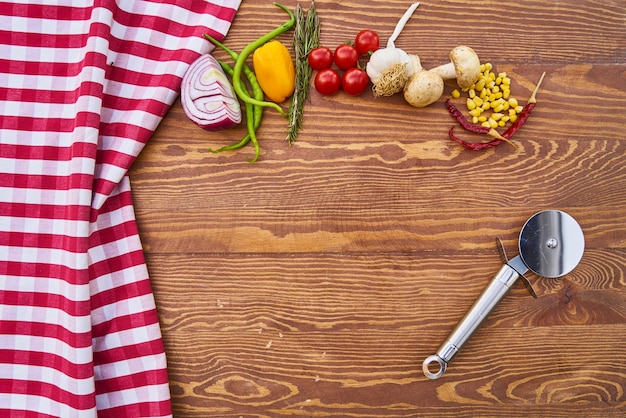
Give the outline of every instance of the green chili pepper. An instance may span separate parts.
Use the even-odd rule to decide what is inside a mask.
[[[277,104],[273,102],[258,100],[245,94],[241,80],[241,74],[246,60],[252,52],[256,49],[277,36],[291,29],[295,23],[295,16],[293,12],[286,7],[278,3],[273,4],[285,11],[289,15],[290,19],[275,29],[265,35],[250,43],[242,50],[234,64],[233,85],[235,91],[242,101],[259,106],[271,107],[277,110],[282,116],[287,116],[286,112]]]
[[[252,97],[261,101],[264,99],[264,94],[255,74],[245,62],[242,71],[247,78],[251,88],[252,88]],[[239,54],[206,33],[204,37],[216,46],[224,50],[235,62],[239,58]],[[263,112],[263,106],[254,105],[255,131],[259,128]],[[228,74],[232,77],[233,74]]]
[[[215,153],[219,153],[224,151],[237,149],[242,147],[246,145],[250,141],[251,137],[249,132],[242,140],[236,143],[222,147],[216,150],[209,148],[209,152]],[[222,68],[228,75],[232,76],[233,72],[232,68],[227,64],[221,61],[218,61]],[[248,107],[253,105],[247,104],[249,103],[244,103],[246,111],[246,118],[248,114]]]
[[[248,159],[249,162],[254,162],[258,160],[260,150],[254,127],[254,105],[246,104],[245,108],[246,112],[246,123],[251,142],[252,142],[255,150],[255,156],[252,160]]]
[[[209,148],[209,152],[216,153],[241,148],[249,142],[252,141],[255,149],[255,156],[252,160],[248,159],[249,162],[255,162],[258,158],[260,150],[256,135],[256,131],[260,125],[262,113],[262,107],[253,105],[244,101],[244,103],[246,114],[246,125],[248,130],[248,134],[243,139],[237,143],[223,147],[217,150],[213,150]],[[219,61],[221,66],[227,74],[233,76],[233,69],[226,63]],[[254,92],[256,97],[263,97],[263,93],[260,87],[256,88],[252,87],[253,83],[251,82],[251,87]],[[261,114],[260,112],[256,118],[255,112],[256,108],[261,108]],[[251,93],[245,91],[246,95]]]

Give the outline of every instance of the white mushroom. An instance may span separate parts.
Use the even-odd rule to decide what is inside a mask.
[[[456,46],[450,53],[451,62],[429,70],[440,75],[442,79],[447,80],[456,79],[458,84],[461,89],[466,90],[474,83],[478,80],[480,73],[480,61],[478,56],[474,50],[467,46]]]
[[[404,88],[404,99],[411,105],[419,108],[427,106],[435,102],[442,96],[444,89],[444,81],[438,74],[431,71],[419,71],[411,76]]]

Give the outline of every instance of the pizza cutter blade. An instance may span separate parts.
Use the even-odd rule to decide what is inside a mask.
[[[465,316],[434,355],[427,357],[424,361],[422,367],[424,375],[431,379],[437,379],[443,376],[448,364],[486,318],[517,280],[530,270],[539,276],[549,278],[557,278],[569,273],[579,264],[584,252],[584,236],[581,228],[575,219],[566,213],[558,210],[545,210],[535,214],[526,221],[520,233],[519,242],[519,255],[510,260],[506,259],[503,266]],[[438,370],[430,370],[433,363]]]

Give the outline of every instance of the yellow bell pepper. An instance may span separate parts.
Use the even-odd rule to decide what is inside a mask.
[[[286,46],[277,40],[273,40],[256,49],[253,55],[253,60],[254,72],[263,91],[269,99],[277,103],[281,103],[294,93],[295,85],[295,68],[289,52]]]

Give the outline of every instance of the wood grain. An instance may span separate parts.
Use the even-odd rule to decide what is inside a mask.
[[[131,169],[136,214],[157,302],[168,359],[174,411],[176,417],[519,417],[621,417],[626,415],[626,128],[626,3],[622,1],[444,1],[422,2],[395,45],[420,56],[426,69],[444,62],[451,47],[464,43],[513,79],[512,94],[525,103],[543,70],[547,73],[533,115],[515,138],[518,149],[505,145],[483,152],[466,151],[448,139],[447,132],[454,123],[442,103],[454,87],[447,85],[443,99],[425,109],[411,108],[400,97],[374,98],[370,91],[357,98],[341,94],[325,98],[312,91],[299,140],[290,147],[285,141],[286,123],[276,112],[266,111],[259,134],[262,149],[260,161],[251,165],[252,147],[215,155],[207,149],[238,141],[245,134],[243,126],[220,132],[205,132],[188,121],[177,101]],[[558,280],[529,276],[538,296],[534,299],[517,283],[457,356],[442,379],[433,382],[422,375],[421,362],[433,354],[501,266],[494,241],[499,236],[510,254],[516,254],[518,233],[527,217],[542,209],[564,209],[578,220],[585,234],[585,255],[576,270]],[[385,40],[410,2],[393,0],[361,2],[317,0],[316,4],[322,23],[322,43],[334,47],[364,28],[376,29]],[[283,21],[284,15],[269,2],[245,0],[225,42],[237,51]],[[280,38],[289,45],[289,33]]]

